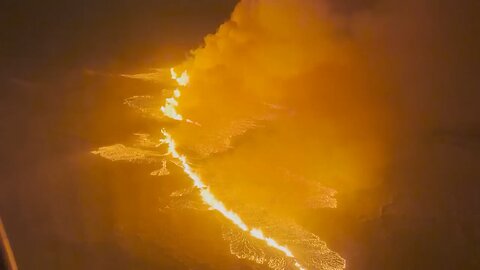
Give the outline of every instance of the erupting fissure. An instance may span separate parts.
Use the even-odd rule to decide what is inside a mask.
[[[177,105],[178,107],[178,102],[176,99],[180,97],[181,93],[179,89],[178,88],[173,91],[173,96],[169,98],[166,98],[165,103],[165,105],[161,107],[161,110],[163,114],[167,117],[175,120],[182,121],[183,119],[182,115],[180,115],[176,110]],[[185,71],[179,78],[173,68],[170,70],[171,74],[171,78],[177,82],[180,86],[185,86],[187,85],[189,81],[189,77],[187,72]]]
[[[211,210],[216,210],[240,229],[249,234],[253,237],[262,241],[267,245],[281,252],[286,256],[291,258],[298,269],[305,270],[298,261],[291,251],[285,246],[280,245],[272,238],[266,237],[261,229],[249,227],[241,218],[238,214],[226,207],[222,201],[218,200],[210,190],[209,186],[204,183],[199,175],[190,166],[186,156],[181,154],[177,151],[176,144],[171,135],[164,129],[161,130],[164,137],[159,143],[168,145],[168,154],[178,161],[180,166],[188,177],[193,181],[193,185],[198,189],[203,202],[209,206]],[[181,93],[178,87],[173,91],[173,97],[166,99],[165,106],[161,106],[161,110],[165,116],[177,120],[183,120],[182,116],[176,112],[176,108],[178,105],[176,98],[180,98]],[[189,82],[189,77],[187,71],[183,72],[179,78],[173,68],[170,70],[172,79],[176,81],[179,86],[187,86]]]

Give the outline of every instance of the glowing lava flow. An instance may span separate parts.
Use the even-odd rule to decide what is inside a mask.
[[[180,166],[183,170],[193,182],[194,186],[199,189],[201,197],[204,203],[208,205],[211,209],[216,210],[242,230],[249,233],[253,237],[261,240],[269,246],[278,250],[285,254],[288,257],[293,258],[295,266],[301,270],[305,270],[296,259],[288,248],[279,244],[273,239],[265,236],[261,230],[257,228],[249,228],[243,221],[240,216],[231,210],[228,210],[222,202],[216,198],[207,185],[201,180],[200,176],[193,171],[187,160],[186,156],[179,154],[176,148],[175,142],[167,131],[162,130],[162,134],[166,137],[160,140],[160,142],[168,145],[168,154],[169,154],[180,162]]]
[[[286,256],[292,258],[296,267],[301,270],[305,270],[287,247],[279,244],[273,239],[265,236],[261,230],[257,228],[249,228],[240,217],[238,214],[226,208],[224,204],[214,196],[209,187],[202,181],[200,177],[190,166],[185,155],[181,155],[176,148],[176,144],[171,135],[164,129],[161,130],[165,138],[160,140],[160,144],[168,144],[168,153],[174,158],[179,161],[179,165],[187,175],[193,182],[193,185],[198,188],[203,202],[209,206],[211,210],[216,210],[238,227],[240,229],[248,233],[253,237],[262,241],[267,245],[281,252]],[[176,114],[175,107],[179,105],[175,98],[168,98],[166,101],[166,106],[170,104],[174,105],[173,110],[173,117],[167,114],[168,112],[172,112],[162,108],[162,112],[168,117],[178,120],[182,120],[181,115]],[[179,78],[173,69],[171,69],[172,79],[176,80],[180,86],[185,86],[188,84],[189,78],[186,70]],[[177,87],[174,92],[174,96],[180,97],[180,91]],[[179,119],[174,118],[174,117],[181,118]]]
[[[161,110],[165,116],[175,120],[182,121],[183,119],[182,115],[180,115],[176,110],[177,105],[178,107],[178,102],[176,99],[180,97],[181,93],[179,89],[178,88],[173,91],[173,96],[169,98],[166,99],[165,104],[165,105],[161,107]],[[181,86],[185,86],[187,85],[189,81],[189,77],[187,71],[183,72],[181,76],[179,78],[173,69],[174,68],[170,69],[172,79],[176,81]]]
[[[237,214],[232,211],[226,209],[223,203],[217,199],[215,197],[210,191],[208,186],[202,182],[201,178],[194,172],[188,163],[186,157],[178,153],[176,149],[176,145],[170,134],[163,130],[162,129],[162,134],[166,137],[163,139],[161,139],[161,143],[164,143],[168,145],[168,152],[172,157],[176,159],[180,162],[180,166],[193,182],[194,186],[199,189],[203,201],[213,209],[218,211],[227,218],[244,231],[248,230],[247,226]]]

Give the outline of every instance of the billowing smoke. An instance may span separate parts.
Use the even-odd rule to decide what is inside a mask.
[[[468,100],[475,87],[467,70],[463,67],[473,48],[463,42],[468,36],[440,19],[453,5],[441,2],[434,6],[428,1],[405,1],[400,4],[393,1],[364,1],[357,5],[332,1],[296,0],[245,0],[238,4],[229,21],[223,24],[216,33],[206,37],[204,46],[193,51],[191,58],[181,68],[189,70],[192,81],[182,98],[180,110],[203,125],[203,130],[222,130],[221,136],[230,137],[224,144],[234,148],[225,155],[209,161],[208,171],[214,172],[221,168],[229,168],[222,177],[235,184],[244,183],[249,197],[263,187],[268,190],[263,193],[283,210],[306,197],[311,187],[301,188],[301,184],[294,181],[282,185],[279,171],[286,170],[295,175],[346,191],[357,190],[374,186],[382,182],[399,146],[412,138],[419,139],[439,129],[448,129],[457,122],[468,127],[475,119],[475,109]],[[228,131],[235,122],[246,123],[247,135],[235,140],[236,132]],[[186,144],[198,141],[198,137],[189,132],[179,132]],[[449,14],[454,19],[470,20],[469,15]],[[458,4],[457,8],[466,8],[468,4]],[[458,82],[455,78],[463,78],[464,82]],[[254,129],[250,125],[260,126]]]
[[[206,37],[205,46],[194,51],[191,59],[178,69],[188,69],[192,82],[182,95],[180,111],[203,125],[196,137],[195,132],[178,132],[186,144],[198,143],[204,130],[228,137],[225,155],[210,159],[202,168],[231,183],[242,194],[249,197],[258,195],[258,199],[269,203],[271,207],[294,210],[310,197],[314,185],[356,188],[374,183],[382,174],[393,126],[399,124],[394,122],[395,106],[395,90],[390,79],[392,75],[381,62],[386,52],[373,50],[375,39],[368,34],[370,28],[367,15],[358,18],[335,13],[324,1],[304,1],[283,0],[279,1],[241,1],[232,14],[231,20],[222,25],[215,34]],[[245,129],[245,134],[235,134],[235,124]],[[217,146],[208,148],[203,151],[221,152]],[[198,130],[190,126],[181,129]]]

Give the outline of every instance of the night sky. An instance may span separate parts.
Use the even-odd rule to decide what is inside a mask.
[[[228,20],[238,0],[210,0],[32,1],[2,0],[0,4],[0,215],[5,226],[20,269],[264,269],[229,255],[228,246],[221,238],[216,218],[196,212],[158,213],[172,190],[185,184],[173,177],[153,178],[146,173],[152,166],[111,162],[92,155],[90,151],[104,145],[131,140],[131,134],[155,125],[122,104],[125,98],[155,92],[156,85],[122,78],[115,74],[148,72],[149,68],[177,65],[186,59],[190,51],[202,45],[205,36],[216,32],[220,25]],[[365,104],[388,100],[389,124],[382,126],[388,135],[366,132],[361,135],[380,137],[388,147],[380,173],[375,173],[375,180],[362,183],[343,181],[330,183],[337,191],[338,209],[302,210],[297,216],[299,223],[318,236],[347,261],[347,269],[358,270],[433,269],[480,269],[480,44],[479,2],[471,1],[422,0],[418,1],[368,0],[325,1],[331,10],[331,19],[340,25],[353,20],[355,27],[343,27],[342,35],[351,36],[353,51],[366,60],[365,67],[352,67],[368,75],[362,91],[372,91]],[[189,230],[192,226],[205,229],[205,235],[199,235]],[[311,97],[318,98],[316,93],[290,101],[295,104]],[[389,89],[377,92],[378,85],[394,85]],[[337,69],[322,69],[337,77]],[[375,102],[367,101],[375,95]]]

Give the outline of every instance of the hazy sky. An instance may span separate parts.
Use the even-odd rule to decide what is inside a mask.
[[[284,205],[297,203],[303,189],[293,186],[296,194],[271,205],[285,211],[346,259],[348,269],[480,269],[480,200],[477,195],[480,184],[480,82],[477,74],[480,62],[479,3],[474,1],[394,0],[335,1],[291,0],[245,1],[237,10],[232,23],[225,25],[190,57],[189,52],[202,45],[207,34],[213,34],[230,16],[237,2],[223,0],[165,1],[6,1],[0,3],[0,129],[2,148],[0,171],[0,211],[21,269],[254,269],[252,265],[234,258],[218,232],[220,226],[215,217],[193,212],[158,213],[170,192],[186,185],[179,177],[153,178],[148,175],[148,165],[114,163],[94,157],[88,152],[97,147],[131,140],[131,133],[156,128],[156,124],[139,116],[122,104],[124,99],[134,95],[155,94],[158,90],[155,84],[119,78],[116,74],[145,72],[152,67],[165,67],[183,63],[197,75],[184,110],[215,128],[212,115],[236,116],[248,114],[264,101],[287,108],[274,124],[240,142],[238,150],[205,163],[205,171],[220,167],[218,175],[241,178],[227,169],[239,165],[244,176],[260,173],[265,181],[244,180],[241,187],[247,192],[254,185],[271,188],[282,194],[288,193],[272,179],[271,164],[286,165],[308,177],[317,177],[326,185],[337,190],[338,209],[310,210]],[[191,227],[204,229],[202,236]],[[269,157],[273,163],[261,163]]]

